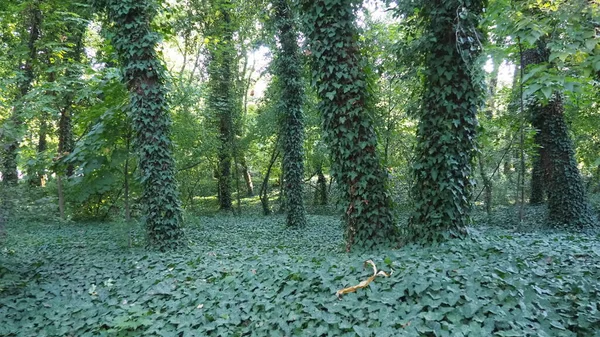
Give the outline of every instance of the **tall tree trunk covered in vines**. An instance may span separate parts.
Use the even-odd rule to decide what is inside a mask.
[[[537,132],[534,138],[538,146],[538,152],[535,161],[539,161],[537,168],[534,161],[534,174],[539,176],[531,178],[538,180],[543,179],[548,202],[549,219],[551,223],[574,229],[586,229],[597,225],[597,220],[588,201],[584,185],[576,162],[574,148],[569,136],[568,128],[565,119],[562,93],[555,91],[549,101],[545,103],[535,98],[528,106],[531,123]],[[541,41],[535,49],[530,49],[524,52],[522,67],[526,68],[531,65],[549,62],[549,54],[545,42]]]
[[[472,162],[475,151],[476,113],[482,102],[483,96],[479,66],[474,63],[481,49],[480,43],[483,39],[478,32],[479,19],[483,8],[483,1],[466,2],[458,0],[431,0],[425,2],[419,13],[424,23],[424,28],[421,47],[425,55],[424,86],[422,106],[419,112],[419,123],[417,133],[416,158],[413,167],[415,178],[413,193],[416,208],[407,228],[407,239],[411,241],[424,242],[439,242],[451,237],[463,237],[466,233],[466,227],[470,221],[472,186]]]
[[[208,105],[210,110],[216,117],[218,128],[219,145],[218,154],[218,168],[217,173],[219,206],[220,210],[229,211],[233,210],[232,205],[232,188],[231,183],[232,173],[234,126],[234,116],[235,102],[233,97],[235,93],[233,72],[234,62],[233,29],[230,15],[231,5],[228,1],[217,1],[215,12],[217,16],[211,28],[209,47],[210,57],[208,66],[209,82],[209,90]]]
[[[175,181],[174,163],[171,151],[172,144],[169,136],[170,126],[166,96],[164,69],[155,49],[159,36],[151,30],[150,23],[156,11],[155,5],[149,0],[110,0],[108,3],[109,17],[114,23],[114,36],[112,42],[120,57],[124,75],[124,79],[130,94],[129,110],[135,137],[134,145],[139,157],[138,163],[141,173],[143,185],[143,199],[147,232],[150,245],[162,249],[173,248],[181,245],[183,233],[181,226],[182,219],[180,202]]]
[[[14,101],[11,115],[8,124],[11,130],[11,136],[4,135],[3,144],[3,151],[2,170],[3,182],[8,185],[14,185],[18,182],[17,161],[17,153],[20,145],[23,123],[23,119],[22,115],[25,102],[23,101],[30,90],[34,79],[34,66],[36,62],[38,52],[36,44],[40,36],[40,32],[42,21],[42,14],[39,8],[40,4],[37,0],[30,3],[24,14],[26,17],[26,25],[23,30],[27,33],[24,37],[24,42],[27,47],[27,53],[24,60],[20,63],[20,70],[21,74],[18,77],[18,94]]]
[[[277,52],[275,70],[281,89],[280,107],[284,116],[282,126],[283,156],[283,184],[285,197],[286,223],[288,227],[305,227],[306,219],[303,198],[304,154],[303,148],[304,136],[304,129],[302,108],[304,100],[304,84],[302,78],[302,62],[297,41],[297,35],[294,16],[288,0],[276,0],[274,6],[276,10],[275,19],[279,36],[280,48]]]
[[[368,88],[368,79],[364,71],[364,60],[361,56],[357,40],[358,30],[355,24],[356,18],[355,12],[361,3],[357,0],[321,0],[313,1],[303,0],[305,13],[307,34],[313,59],[313,74],[320,99],[320,110],[322,114],[325,142],[329,144],[331,153],[332,173],[341,188],[344,211],[346,248],[349,252],[352,248],[366,249],[393,244],[397,238],[397,231],[391,211],[391,202],[387,189],[387,174],[381,165],[377,150],[377,139],[370,113],[372,108]]]
[[[551,223],[573,229],[588,229],[597,225],[597,221],[589,204],[583,182],[578,168],[572,143],[569,137],[568,128],[564,116],[563,98],[561,93],[555,92],[547,104],[540,104],[532,108],[532,122],[539,131],[540,147],[547,151],[546,159],[542,163],[547,188],[549,219]]]

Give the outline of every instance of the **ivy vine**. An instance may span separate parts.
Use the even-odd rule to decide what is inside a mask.
[[[277,0],[274,5],[275,9],[275,20],[279,35],[280,47],[276,54],[275,71],[279,79],[278,83],[281,87],[280,108],[284,115],[282,126],[283,164],[285,202],[286,212],[286,222],[288,227],[304,227],[306,223],[305,211],[303,201],[304,153],[303,149],[304,131],[302,106],[304,101],[304,83],[302,79],[302,60],[297,42],[296,23],[291,7],[288,0]]]
[[[321,100],[320,109],[323,119],[324,139],[330,148],[332,160],[332,172],[342,191],[344,211],[346,247],[350,251],[353,247],[369,249],[394,242],[397,237],[397,229],[394,223],[391,208],[391,203],[386,184],[387,174],[381,165],[377,150],[377,139],[372,121],[368,82],[357,40],[358,30],[355,23],[356,17],[355,12],[361,1],[353,0],[319,0],[317,1],[303,1],[306,22],[305,24],[313,61],[312,76],[316,84],[317,92]]]
[[[534,164],[532,182],[543,179],[544,182],[540,189],[546,192],[548,199],[548,212],[549,220],[552,224],[564,226],[578,230],[588,229],[598,224],[587,198],[584,186],[575,158],[575,154],[564,115],[563,96],[561,92],[555,91],[548,101],[541,100],[535,96],[528,100],[528,109],[530,121],[536,132],[534,137],[538,150],[534,158]],[[523,52],[522,62],[521,66],[525,69],[549,63],[549,51],[543,39],[538,41],[537,46]],[[539,191],[536,195],[532,194],[531,202],[538,201]]]
[[[149,26],[156,11],[156,5],[150,0],[107,0],[106,5],[110,19],[114,23],[113,27],[114,35],[111,41],[119,55],[123,72],[123,79],[127,86],[130,96],[129,111],[135,135],[135,145],[139,158],[139,167],[144,188],[142,197],[145,209],[145,219],[149,244],[160,249],[174,248],[182,243],[182,213],[174,176],[174,163],[172,155],[172,145],[169,135],[170,124],[166,96],[164,68],[155,50],[159,37]]]
[[[410,220],[406,233],[406,239],[410,241],[427,242],[435,242],[442,241],[450,237],[463,237],[466,233],[466,227],[470,221],[471,189],[473,185],[472,162],[476,147],[475,136],[477,125],[476,113],[482,102],[482,79],[476,61],[481,49],[482,38],[478,28],[481,13],[483,9],[484,1],[473,1],[452,0],[448,1],[422,1],[420,10],[414,11],[420,24],[421,34],[417,48],[424,61],[423,73],[424,87],[421,108],[418,112],[419,122],[417,134],[416,159],[413,167],[415,178],[415,182],[413,194],[415,199],[415,211]]]

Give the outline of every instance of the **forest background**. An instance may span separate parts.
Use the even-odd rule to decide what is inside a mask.
[[[120,335],[190,331],[191,335],[277,331],[283,335],[308,330],[338,336],[404,329],[407,334],[446,335],[462,326],[465,336],[480,331],[498,336],[542,331],[548,335],[586,336],[600,326],[598,227],[600,204],[600,4],[594,0],[386,1],[323,0],[313,1],[173,0],[169,1],[97,0],[92,1],[8,0],[0,4],[0,143],[2,180],[0,194],[0,290],[1,334],[18,335],[24,323],[31,333],[48,330],[43,315],[57,315],[64,292],[103,304],[96,308],[80,307],[82,318],[58,320],[52,327],[54,335],[106,333]],[[388,302],[374,291],[365,296],[379,303],[373,307],[359,305],[362,295],[347,295],[368,320],[362,320],[345,311],[332,318],[329,305],[312,301],[308,309],[285,304],[303,288],[311,300],[357,282],[341,280],[369,258],[406,276],[380,290],[400,301]],[[220,308],[225,311],[178,322],[184,296],[176,282],[196,283],[196,297],[210,286],[228,294],[188,304],[191,309]],[[287,316],[273,322],[277,309],[263,305],[270,295],[245,288],[251,282],[276,284],[274,296]],[[56,269],[59,255],[71,261],[65,283],[44,279]],[[240,295],[253,304],[235,315],[227,313]],[[122,301],[133,292],[145,304],[138,310]],[[83,266],[91,261],[106,271],[90,275]],[[266,278],[254,281],[258,268],[250,261],[262,261]],[[43,306],[38,313],[23,314],[28,302]],[[129,280],[116,288],[110,271]],[[176,268],[182,274],[167,277],[155,273]],[[127,263],[101,256],[106,248]],[[469,276],[469,265],[481,268],[479,276]],[[193,277],[194,268],[213,276]],[[128,268],[145,271],[134,278]],[[152,319],[163,324],[153,333]],[[39,291],[39,300],[24,298]],[[138,289],[139,277],[149,284]],[[276,251],[276,261],[266,259]]]

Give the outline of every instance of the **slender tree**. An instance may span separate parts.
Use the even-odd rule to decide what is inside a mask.
[[[323,120],[324,136],[325,142],[330,145],[332,172],[342,191],[344,209],[346,248],[350,251],[353,247],[369,249],[394,242],[397,237],[397,230],[392,215],[389,195],[387,191],[387,174],[381,165],[377,149],[377,140],[372,119],[367,77],[364,70],[365,66],[357,40],[358,32],[355,12],[361,1],[353,0],[325,0],[303,1],[305,12],[307,34],[313,59],[313,69],[312,74],[317,86]]]
[[[479,72],[479,66],[474,63],[481,49],[480,43],[482,39],[478,31],[479,19],[483,9],[484,1],[440,0],[426,0],[418,13],[423,25],[421,48],[424,58],[424,89],[418,124],[416,155],[414,166],[415,184],[413,194],[415,198],[415,211],[409,223],[407,236],[409,240],[423,242],[436,242],[451,237],[463,237],[466,233],[466,227],[470,220],[472,177],[472,161],[475,150],[476,113],[482,102],[483,86]]]
[[[14,103],[8,126],[9,127],[4,129],[10,129],[10,136],[3,134],[4,157],[2,163],[2,168],[3,180],[5,184],[13,185],[18,182],[17,163],[17,154],[20,144],[20,136],[23,125],[23,108],[25,104],[24,99],[31,89],[34,78],[34,66],[36,62],[38,54],[37,49],[37,42],[40,37],[40,29],[42,21],[42,14],[40,10],[40,2],[37,0],[28,4],[24,14],[26,24],[23,31],[27,32],[23,36],[26,49],[25,57],[19,65],[18,82],[18,93]]]
[[[279,36],[280,47],[275,60],[275,71],[278,76],[281,94],[280,107],[284,115],[282,126],[283,144],[283,162],[285,203],[288,227],[304,227],[306,223],[305,211],[303,198],[304,155],[303,151],[304,131],[302,107],[304,99],[304,84],[302,78],[302,61],[297,41],[298,39],[294,22],[294,16],[288,0],[277,0],[274,4],[275,10],[275,18]]]
[[[232,195],[231,186],[234,137],[234,115],[235,103],[232,97],[235,93],[233,72],[235,51],[233,44],[233,30],[231,14],[232,6],[229,0],[219,0],[214,4],[216,17],[209,29],[210,33],[208,75],[209,73],[209,88],[208,107],[217,118],[219,140],[217,177],[218,181],[218,194],[220,210],[228,211],[232,210]]]
[[[107,5],[109,17],[114,23],[114,35],[112,42],[120,57],[124,80],[129,91],[130,99],[129,112],[132,119],[135,136],[135,147],[138,153],[140,169],[144,188],[142,197],[145,208],[145,218],[149,243],[161,249],[172,248],[180,245],[183,234],[181,226],[182,219],[180,204],[174,177],[174,163],[171,151],[172,144],[169,136],[170,120],[165,96],[164,69],[155,50],[159,37],[151,28],[150,24],[156,11],[156,6],[151,0],[108,0]]]

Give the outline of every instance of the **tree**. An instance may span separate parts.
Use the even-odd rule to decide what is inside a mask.
[[[304,131],[302,111],[304,91],[304,84],[302,78],[302,62],[298,45],[293,13],[288,0],[277,0],[274,4],[275,10],[275,19],[278,29],[280,46],[275,61],[275,71],[279,79],[281,95],[280,108],[284,114],[282,129],[284,186],[287,226],[297,228],[306,226],[306,221],[303,197],[304,155],[303,151]]]
[[[141,176],[144,185],[143,198],[145,209],[145,221],[150,244],[161,249],[179,246],[183,235],[181,210],[174,177],[174,163],[172,158],[169,134],[170,121],[167,107],[164,70],[156,52],[155,47],[159,37],[151,28],[150,24],[157,8],[151,1],[125,0],[109,0],[107,4],[109,17],[114,23],[114,36],[112,42],[120,57],[123,71],[123,79],[127,86],[130,97],[129,109],[135,135],[135,147],[138,153]]]
[[[599,7],[590,1],[578,0],[549,4],[525,0],[514,2],[508,7],[498,0],[491,7],[490,14],[499,24],[494,29],[498,36],[510,36],[511,40],[516,41],[522,51],[521,68],[525,73],[522,77],[522,96],[523,106],[535,131],[534,140],[538,149],[533,159],[531,203],[543,200],[543,192],[547,193],[549,217],[551,223],[562,225],[567,224],[569,228],[580,229],[590,228],[597,223],[587,199],[565,117],[565,104],[570,97],[583,91],[582,87],[593,75],[598,60],[595,54],[598,45],[593,18]]]
[[[419,50],[424,56],[423,80],[425,84],[421,108],[418,112],[419,120],[417,135],[416,160],[413,166],[415,178],[414,192],[415,202],[415,211],[409,222],[407,233],[408,240],[423,242],[435,242],[444,240],[450,237],[463,237],[466,233],[466,227],[470,220],[472,177],[472,161],[475,150],[475,136],[477,124],[476,113],[482,102],[482,86],[479,66],[475,61],[482,47],[480,43],[482,39],[478,30],[479,19],[483,9],[484,1],[474,1],[466,2],[458,0],[443,1],[437,0],[425,0],[417,12],[418,18],[423,26]]]
[[[348,251],[355,247],[368,249],[392,243],[397,239],[397,230],[392,216],[390,199],[386,189],[387,175],[381,164],[377,149],[377,139],[370,114],[372,110],[368,89],[369,81],[365,73],[365,65],[361,56],[357,39],[358,31],[355,21],[355,12],[360,2],[353,0],[320,0],[303,2],[305,12],[307,36],[310,44],[310,52],[313,57],[313,76],[321,102],[319,107],[323,117],[324,140],[330,147],[333,174],[342,191],[344,214],[346,247]]]
[[[233,4],[227,0],[220,0],[214,3],[214,12],[215,18],[210,29],[209,47],[210,58],[208,66],[209,80],[209,89],[208,106],[212,113],[216,115],[218,127],[219,146],[218,153],[218,167],[217,171],[219,208],[226,211],[232,210],[231,171],[233,157],[234,137],[234,111],[235,107],[234,96],[235,92],[233,71],[235,64],[233,37],[234,29],[231,14]]]
[[[4,151],[2,170],[4,183],[8,185],[14,185],[18,182],[17,163],[17,152],[20,145],[20,140],[23,126],[23,111],[25,104],[24,100],[31,88],[34,77],[34,68],[38,54],[36,43],[40,37],[40,28],[42,21],[42,14],[39,8],[40,4],[37,0],[27,4],[24,14],[25,20],[25,24],[21,32],[23,39],[22,44],[25,49],[24,56],[19,65],[19,69],[17,85],[17,92],[12,109],[12,114],[9,121],[4,125],[2,134]]]
[[[528,105],[531,122],[536,131],[535,140],[538,146],[538,152],[535,159],[536,163],[533,174],[542,176],[545,183],[548,199],[549,220],[554,223],[562,225],[567,223],[570,228],[582,229],[594,226],[596,222],[591,208],[588,202],[582,179],[575,158],[575,154],[564,115],[563,93],[555,91],[547,102],[534,98]],[[524,52],[522,67],[535,66],[549,61],[549,52],[544,41],[540,40],[537,48],[528,50]],[[541,177],[532,178],[532,183]]]

